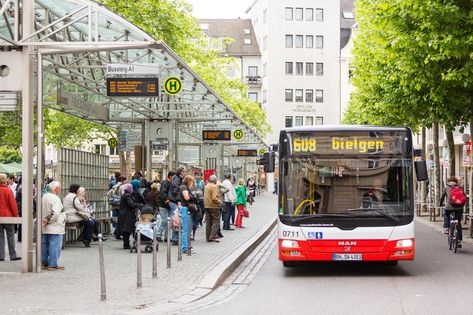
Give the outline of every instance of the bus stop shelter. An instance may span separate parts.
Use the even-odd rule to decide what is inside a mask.
[[[199,146],[202,163],[213,162],[223,173],[224,157],[235,156],[238,149],[265,150],[267,146],[257,133],[247,124],[165,43],[155,39],[136,26],[97,3],[89,0],[0,0],[0,70],[0,93],[14,93],[22,103],[22,146],[23,160],[22,167],[23,183],[33,183],[33,158],[37,162],[36,190],[42,191],[42,168],[44,160],[42,147],[44,143],[43,108],[47,106],[84,119],[118,128],[136,129],[142,134],[141,143],[147,155],[146,169],[150,175],[152,145],[167,144],[169,169],[179,166],[180,146]],[[23,240],[22,245],[23,272],[41,271],[40,242],[33,246],[32,224],[32,198],[23,198],[23,218],[0,218],[0,223],[22,223]],[[30,185],[23,185],[23,196],[32,196],[34,188]],[[41,212],[41,194],[37,194],[38,216]],[[41,237],[41,228],[38,224],[37,237]],[[38,118],[35,126],[33,118],[35,111]],[[34,145],[34,134],[39,145]]]

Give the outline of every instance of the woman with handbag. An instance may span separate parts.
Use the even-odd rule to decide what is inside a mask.
[[[193,218],[196,214],[198,210],[197,201],[197,196],[195,190],[195,181],[192,175],[186,175],[184,178],[180,187],[180,198],[181,204],[180,211],[182,223],[182,239],[181,244],[182,252],[186,254],[188,250],[190,250],[188,242],[188,226],[193,227]],[[188,214],[189,211],[190,217]],[[187,221],[190,220],[190,223]]]
[[[92,234],[94,230],[95,225],[95,221],[91,219],[91,215],[82,202],[78,193],[80,185],[76,184],[71,184],[68,193],[63,200],[63,206],[66,213],[66,223],[80,223],[83,227],[82,232],[77,241],[81,241],[86,247],[90,247],[90,243],[92,240]]]
[[[235,189],[237,197],[237,200],[235,204],[237,208],[237,215],[235,223],[235,227],[242,228],[243,228],[242,223],[242,219],[245,211],[248,211],[244,208],[246,208],[246,202],[247,194],[245,184],[245,180],[242,178],[238,180],[238,185],[236,189]]]

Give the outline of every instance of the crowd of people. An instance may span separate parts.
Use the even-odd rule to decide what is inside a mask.
[[[123,240],[123,249],[130,249],[130,236],[136,237],[135,227],[140,218],[140,213],[150,209],[158,225],[157,241],[164,242],[170,234],[172,245],[178,245],[178,227],[181,226],[181,249],[185,254],[193,248],[188,244],[188,233],[192,233],[189,238],[194,241],[196,229],[205,225],[205,237],[207,242],[218,243],[223,236],[222,231],[230,231],[236,228],[243,228],[243,218],[249,215],[246,206],[253,203],[256,191],[256,184],[254,178],[240,179],[235,184],[235,177],[228,173],[222,182],[215,175],[211,175],[205,184],[200,173],[188,174],[185,167],[180,167],[176,170],[170,171],[162,182],[156,180],[147,182],[140,171],[135,172],[130,181],[118,171],[110,180],[107,196],[113,219],[114,237]],[[42,269],[52,270],[64,270],[58,263],[62,248],[66,224],[77,224],[83,227],[77,241],[84,243],[84,247],[90,247],[91,242],[97,241],[100,233],[100,224],[94,219],[94,211],[87,200],[85,188],[75,183],[70,185],[68,192],[61,201],[60,197],[62,188],[60,182],[50,179],[45,184],[45,190],[42,194]],[[22,187],[21,178],[0,174],[0,217],[21,217]],[[11,262],[20,259],[15,250],[14,234],[18,231],[18,242],[21,242],[21,226],[13,224],[0,224],[0,261],[5,261],[5,233]],[[168,219],[171,223],[172,231],[168,235]],[[187,226],[192,227],[189,232]]]
[[[110,189],[107,195],[112,212],[115,238],[123,240],[123,249],[130,249],[130,238],[135,232],[135,224],[139,218],[139,214],[143,207],[152,207],[154,214],[158,218],[159,226],[157,232],[157,240],[161,242],[167,241],[168,235],[172,235],[170,241],[174,245],[178,245],[178,225],[182,226],[181,248],[183,253],[194,250],[188,245],[188,233],[191,233],[190,240],[194,240],[196,230],[205,224],[205,232],[206,241],[218,243],[223,236],[222,231],[230,231],[236,228],[243,228],[243,217],[248,213],[246,209],[247,201],[251,204],[254,200],[256,188],[255,180],[251,178],[246,182],[242,178],[235,184],[235,177],[228,173],[222,182],[215,175],[211,175],[205,184],[200,173],[190,175],[185,167],[180,167],[175,170],[171,170],[162,182],[156,180],[148,183],[139,171],[135,173],[129,182],[125,176],[118,172],[110,179]],[[172,223],[172,231],[168,234],[168,218]],[[192,226],[188,232],[187,226]]]

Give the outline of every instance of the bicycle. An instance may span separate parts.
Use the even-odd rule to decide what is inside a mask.
[[[459,239],[459,223],[457,219],[455,217],[455,211],[451,211],[449,215],[450,217],[450,223],[449,227],[448,240],[449,250],[451,250],[455,253],[457,252]]]

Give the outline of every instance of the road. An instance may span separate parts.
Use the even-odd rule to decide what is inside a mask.
[[[214,302],[209,302],[207,309],[195,308],[192,314],[329,314],[437,314],[472,313],[473,283],[473,245],[465,244],[458,254],[454,254],[448,250],[446,237],[423,223],[416,223],[416,259],[412,262],[402,262],[396,267],[379,265],[318,263],[296,268],[284,268],[277,258],[277,251],[273,240],[269,249],[267,258],[262,262],[259,270],[249,283],[245,284],[240,282],[227,283],[227,292],[235,292],[215,303],[220,297],[214,297]],[[244,289],[228,289],[240,285]],[[211,301],[210,295],[206,300]],[[226,296],[220,292],[221,297]]]

